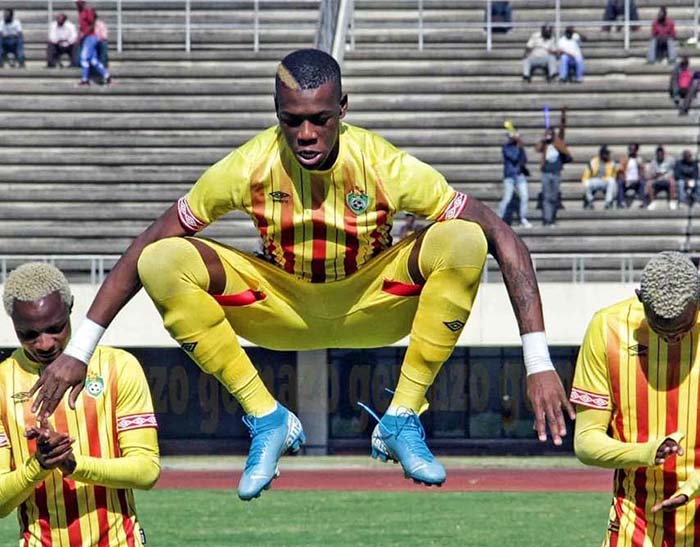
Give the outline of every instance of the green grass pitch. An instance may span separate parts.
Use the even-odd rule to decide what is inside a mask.
[[[216,490],[156,490],[137,493],[137,506],[142,524],[146,530],[148,547],[188,547],[192,546],[227,547],[234,545],[261,546],[380,546],[423,547],[428,545],[490,547],[536,547],[595,546],[600,544],[605,528],[610,498],[608,494],[556,493],[444,493],[427,491],[423,493],[335,492],[265,492],[261,498],[249,503],[239,502],[234,491]],[[0,521],[0,546],[17,545],[17,519],[12,515]]]

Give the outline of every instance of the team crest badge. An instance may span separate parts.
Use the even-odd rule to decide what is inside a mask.
[[[346,202],[351,211],[356,215],[359,215],[363,213],[368,209],[369,205],[369,196],[361,190],[355,190],[347,193],[346,197]]]
[[[103,378],[97,375],[89,375],[86,381],[85,388],[87,394],[94,398],[99,397],[104,392],[105,388],[105,384]]]

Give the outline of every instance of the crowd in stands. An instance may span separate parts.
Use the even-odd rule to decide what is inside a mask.
[[[108,31],[104,21],[98,18],[96,10],[84,0],[76,0],[78,27],[70,21],[65,13],[59,13],[49,27],[46,54],[47,67],[80,67],[81,71],[80,85],[90,85],[91,72],[98,74],[103,85],[111,83],[111,75],[107,69],[108,61]],[[9,62],[21,68],[25,67],[24,39],[20,20],[14,16],[14,10],[9,8],[4,10],[3,21],[0,25],[0,67]]]
[[[679,206],[688,207],[700,202],[698,162],[690,150],[684,150],[677,159],[668,158],[662,145],[657,146],[652,160],[647,165],[639,152],[639,143],[630,143],[626,153],[616,160],[607,145],[600,146],[598,153],[586,163],[581,178],[584,209],[594,209],[596,196],[603,195],[604,209],[621,209],[630,208],[636,203],[638,207],[652,210],[657,209],[659,194],[664,194],[668,201],[668,208],[675,211]],[[546,127],[543,138],[533,146],[539,157],[541,188],[540,201],[544,226],[555,226],[558,209],[562,208],[560,188],[561,174],[565,164],[571,162],[573,158],[565,141],[566,114],[563,108],[559,127]],[[499,215],[508,222],[516,212],[522,226],[528,228],[532,226],[528,218],[528,178],[527,158],[524,142],[508,120],[505,124],[507,142],[502,146],[503,166],[503,195],[499,205]],[[515,200],[516,210],[512,211]]]

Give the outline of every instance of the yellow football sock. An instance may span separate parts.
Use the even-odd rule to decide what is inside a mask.
[[[468,318],[477,292],[487,251],[486,241],[480,228],[475,224],[458,219],[432,225],[423,239],[419,259],[420,270],[426,281],[420,296],[417,311],[413,322],[410,339],[391,406],[409,408],[419,413],[424,410],[426,391],[432,384],[442,365],[450,356]]]
[[[261,416],[275,409],[276,402],[263,383],[257,371],[240,344],[220,305],[206,290],[209,284],[208,272],[200,255],[193,245],[182,238],[168,238],[149,245],[142,253],[138,266],[140,278],[146,290],[163,318],[164,326],[175,340],[183,347],[202,370],[215,376],[238,401],[246,413]]]

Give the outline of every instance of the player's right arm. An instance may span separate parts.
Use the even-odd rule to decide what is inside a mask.
[[[136,238],[117,262],[99,289],[88,311],[86,320],[73,335],[65,351],[47,367],[31,391],[32,395],[38,391],[32,409],[40,418],[52,414],[67,390],[71,389],[69,400],[70,407],[75,409],[75,402],[84,384],[86,365],[105,330],[117,314],[141,288],[137,267],[139,258],[145,246],[162,239],[194,234],[219,217],[238,206],[240,196],[234,194],[232,189],[242,189],[247,178],[247,159],[235,150],[206,171],[186,196],[180,199]]]
[[[42,468],[36,456],[32,455],[23,462],[19,462],[13,471],[12,466],[12,450],[7,436],[1,423],[0,426],[0,518],[7,516],[18,506],[27,499],[34,490],[46,477],[51,472],[47,469]]]
[[[576,455],[583,464],[607,468],[624,468],[652,466],[661,464],[669,457],[677,453],[683,454],[679,444],[684,435],[677,432],[665,438],[652,440],[642,443],[625,442],[612,438],[608,433],[612,419],[613,407],[608,370],[605,315],[599,311],[589,324],[578,358],[571,393],[571,401],[577,405],[577,415],[575,428],[574,445]]]
[[[149,244],[164,238],[182,236],[190,233],[180,224],[176,204],[171,207],[136,238],[117,262],[99,289],[86,315],[89,321],[80,326],[83,330],[86,324],[90,330],[87,334],[95,338],[93,348],[86,347],[85,352],[91,353],[101,334],[119,312],[142,287],[137,272],[137,263],[143,249]],[[72,409],[85,381],[86,362],[65,352],[48,366],[32,389],[32,393],[39,390],[31,410],[41,416],[47,416],[53,413],[66,391],[71,388],[69,403]],[[84,342],[76,339],[77,344],[90,345],[90,341]],[[79,329],[75,336],[83,334]]]

